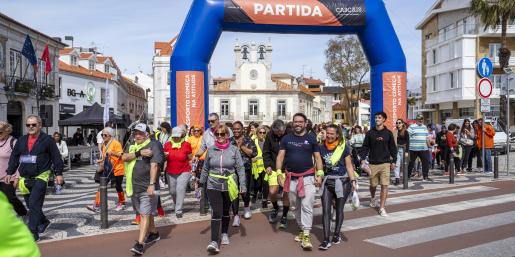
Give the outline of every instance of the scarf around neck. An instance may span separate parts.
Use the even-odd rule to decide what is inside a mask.
[[[226,142],[222,144],[217,141],[215,141],[215,145],[218,149],[222,150],[226,150],[230,145],[230,141],[228,139]]]

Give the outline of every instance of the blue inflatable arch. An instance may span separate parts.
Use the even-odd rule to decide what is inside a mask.
[[[370,76],[371,88],[371,114],[384,110],[389,116],[388,120],[392,125],[396,118],[406,118],[406,62],[404,53],[382,0],[292,0],[288,1],[266,0],[194,0],[181,31],[171,58],[171,121],[173,125],[184,123],[191,125],[206,125],[209,103],[208,90],[209,86],[208,75],[208,63],[223,31],[304,34],[357,34],[371,68]]]

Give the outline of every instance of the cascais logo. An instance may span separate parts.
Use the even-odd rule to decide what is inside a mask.
[[[321,8],[317,5],[312,6],[308,5],[296,4],[285,4],[273,3],[275,4],[269,3],[264,4],[262,3],[253,3],[253,11],[255,15],[285,16],[290,16],[307,17],[312,16],[317,17],[323,17]]]

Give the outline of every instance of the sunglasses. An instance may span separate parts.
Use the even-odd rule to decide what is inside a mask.
[[[102,134],[102,137],[107,137],[111,135],[106,134]]]
[[[28,128],[33,127],[37,127],[38,124],[37,123],[33,123],[31,124],[27,123],[26,126]]]
[[[260,131],[260,132],[257,133],[261,134],[266,134],[266,132],[265,132]]]
[[[216,135],[214,136],[219,137],[225,137],[226,135],[226,133],[225,132],[219,133],[218,132],[214,134]]]
[[[395,123],[398,125],[402,125],[404,123],[400,122]]]
[[[218,120],[208,120],[209,123],[214,123]]]
[[[194,132],[200,132],[200,130],[194,130]]]

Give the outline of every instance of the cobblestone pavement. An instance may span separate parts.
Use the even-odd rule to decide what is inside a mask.
[[[42,240],[46,241],[116,232],[138,229],[135,225],[129,225],[134,216],[129,198],[127,201],[128,209],[121,211],[114,210],[117,199],[115,188],[108,189],[109,229],[100,229],[100,215],[88,211],[85,207],[92,204],[98,185],[93,180],[93,166],[83,166],[64,173],[66,184],[60,195],[54,195],[49,187],[44,206],[44,213],[52,223],[46,234],[42,235]],[[467,185],[472,183],[489,182],[493,180],[493,175],[485,175],[481,173],[473,173],[456,177],[454,186],[448,183],[448,177],[443,177],[440,170],[433,170],[430,175],[435,181],[427,182],[416,179],[409,183],[409,189],[403,190],[402,185],[390,187],[390,194],[394,194],[412,191]],[[166,213],[166,217],[156,219],[156,225],[161,226],[186,223],[210,219],[210,215],[201,217],[198,213],[198,203],[193,192],[187,193],[184,205],[184,215],[182,219],[177,219],[173,213],[171,197],[166,189],[161,191],[161,197]],[[359,194],[364,200],[369,197],[368,188],[368,180],[365,176],[359,179]],[[500,180],[514,179],[513,167],[510,177],[501,172]],[[260,212],[265,210],[257,209],[253,212]]]

